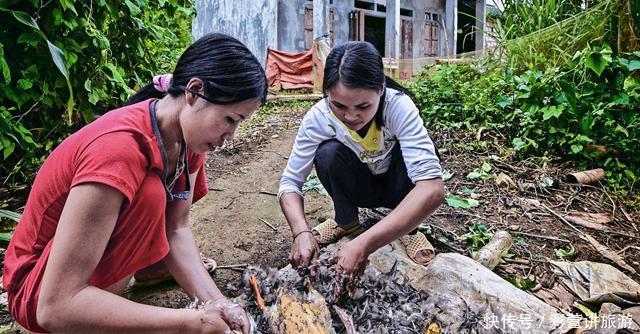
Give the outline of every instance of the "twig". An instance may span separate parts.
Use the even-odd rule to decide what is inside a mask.
[[[208,188],[209,191],[215,191],[217,192],[224,191],[224,189],[220,188]]]
[[[279,194],[275,193],[266,191],[261,191],[258,193],[263,194],[274,196],[276,196]]]
[[[628,246],[627,246],[621,250],[616,253],[624,255],[624,253],[625,253],[627,249],[632,248],[640,250],[640,247],[636,246],[630,246],[632,245]]]
[[[564,223],[569,226],[575,231],[581,235],[584,235],[584,233],[575,227],[575,226],[570,223],[560,215],[553,210],[548,207],[544,204],[540,203],[541,204],[539,205],[548,211],[559,219]]]
[[[217,266],[216,270],[217,269],[231,269],[241,267],[246,267],[249,265],[245,263],[241,264],[237,264],[227,265]]]
[[[445,229],[441,227],[437,226],[436,225],[432,223],[433,224],[427,224],[430,226],[439,230],[443,232],[448,233],[452,235],[457,239],[461,238],[460,237],[460,236],[453,232]]]
[[[494,223],[495,224],[503,224],[495,220],[484,217],[478,215],[466,213],[458,212],[453,212],[451,213],[435,213],[431,215],[434,216],[446,216],[457,215],[468,216],[483,220]]]
[[[567,243],[571,243],[569,240],[552,237],[534,234],[527,233],[523,232],[514,231],[513,233],[536,238],[545,239],[563,242]]]
[[[620,207],[621,212],[622,212],[625,217],[627,221],[632,222],[633,222],[633,220],[629,214],[625,211],[623,207]]]
[[[235,201],[236,198],[234,197],[225,207],[224,205],[224,209],[228,209]]]
[[[275,231],[277,231],[277,229],[271,224],[265,220],[261,218],[257,218],[261,221]]]
[[[260,293],[260,290],[258,280],[255,275],[251,275],[250,279],[249,277],[249,282],[251,289],[253,292],[255,296],[256,302],[260,310],[264,310],[265,306],[265,302]]]

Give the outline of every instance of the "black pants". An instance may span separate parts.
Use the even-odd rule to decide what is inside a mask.
[[[415,186],[408,176],[406,167],[398,142],[392,150],[391,165],[386,173],[378,175],[373,175],[365,163],[361,162],[353,151],[343,144],[336,140],[329,140],[320,144],[317,150],[314,162],[317,174],[319,179],[333,200],[335,211],[335,219],[338,225],[344,226],[352,224],[358,218],[358,208],[372,208],[383,207],[394,209]]]

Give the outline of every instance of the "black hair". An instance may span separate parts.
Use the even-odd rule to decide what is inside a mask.
[[[379,91],[386,87],[395,89],[411,97],[410,93],[401,85],[388,76],[385,75],[381,56],[377,49],[369,42],[357,41],[348,41],[334,48],[329,54],[326,60],[323,83],[323,92],[325,99],[327,96],[327,92],[339,82],[349,88],[355,88],[368,89]],[[378,127],[383,126],[383,115],[385,94],[383,91],[378,109],[375,116],[376,123]]]
[[[200,78],[204,84],[204,99],[215,104],[226,105],[240,102],[251,99],[260,99],[261,103],[265,103],[268,87],[265,72],[260,63],[247,47],[240,41],[227,35],[216,33],[211,33],[200,38],[187,48],[179,59],[173,73],[173,80],[167,92],[163,93],[155,89],[153,83],[144,86],[128,99],[125,106],[152,98],[162,98],[167,94],[176,97],[185,92],[198,93],[185,87],[192,78]]]

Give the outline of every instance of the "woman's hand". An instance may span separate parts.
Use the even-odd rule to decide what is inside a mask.
[[[367,252],[363,244],[355,239],[346,243],[334,254],[329,263],[331,264],[335,264],[336,276],[336,287],[334,291],[334,300],[337,299],[344,289],[347,289],[354,279],[356,277],[362,274],[366,266],[369,254]]]
[[[215,334],[222,334],[231,333],[231,330],[227,324],[222,318],[221,312],[217,309],[210,308],[206,309],[199,309],[195,319],[192,326],[189,326],[194,329],[187,331],[190,333]]]
[[[225,298],[222,298],[210,303],[205,303],[204,307],[205,315],[205,322],[216,325],[218,320],[222,320],[224,324],[227,328],[225,333],[231,333],[231,330],[240,330],[243,334],[247,334],[251,333],[251,326],[248,318],[243,308],[239,304],[232,302]]]
[[[311,232],[302,232],[296,236],[293,242],[289,257],[290,263],[296,268],[313,268],[313,264],[315,264],[319,254],[319,247],[315,238]]]

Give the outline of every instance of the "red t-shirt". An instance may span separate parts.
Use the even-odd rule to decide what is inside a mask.
[[[103,255],[90,279],[90,284],[99,288],[106,288],[141,269],[159,261],[167,255],[169,248],[165,230],[166,194],[161,175],[164,167],[158,140],[153,130],[149,107],[152,100],[148,100],[111,111],[67,138],[50,155],[40,169],[34,182],[23,214],[6,252],[4,262],[3,284],[9,295],[9,310],[16,320],[31,331],[46,331],[37,325],[35,316],[40,285],[59,219],[71,188],[82,183],[95,182],[110,186],[121,192],[125,198],[118,220]],[[196,154],[187,149],[189,174],[199,171],[196,183],[192,187],[194,203],[208,193],[203,165],[205,154]],[[173,188],[173,193],[185,190],[186,176],[184,172]]]

